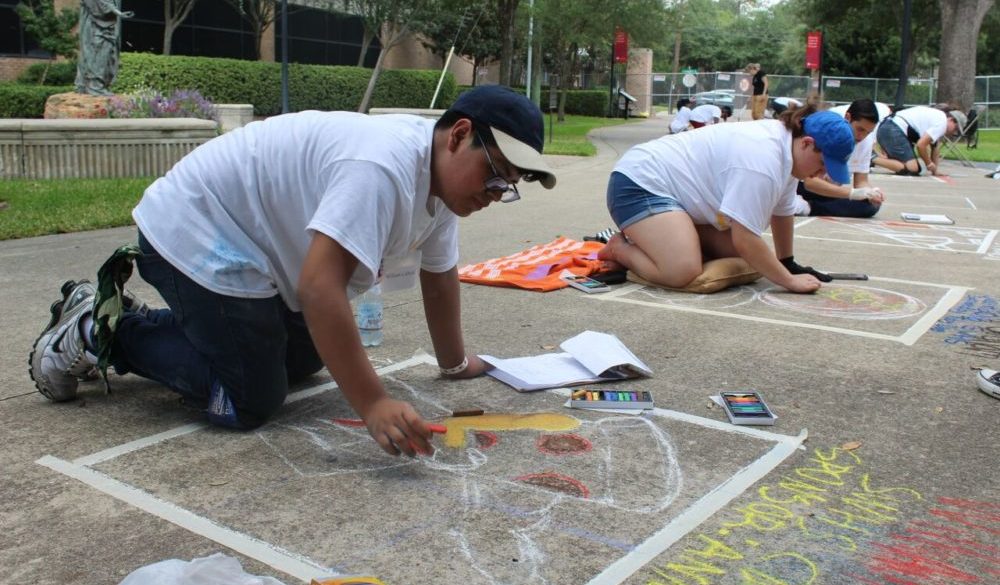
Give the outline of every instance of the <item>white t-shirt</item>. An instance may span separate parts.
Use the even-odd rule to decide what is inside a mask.
[[[688,127],[692,110],[687,107],[682,107],[676,114],[669,126],[671,133],[677,133],[685,131]]]
[[[932,142],[937,142],[944,136],[947,130],[948,115],[941,110],[928,106],[915,106],[898,111],[892,119],[905,133],[908,126],[914,129],[921,138],[925,134],[929,135]]]
[[[792,167],[791,134],[777,119],[751,122],[713,125],[691,132],[665,136],[633,147],[617,163],[614,170],[620,172],[651,193],[676,198],[696,224],[712,225],[721,230],[729,229],[732,219],[759,236],[769,227],[771,215],[792,216],[795,209],[795,191],[798,181],[791,176]]]
[[[198,147],[148,188],[132,215],[145,237],[167,261],[204,287],[219,294],[244,298],[266,298],[279,294],[291,310],[300,311],[296,287],[314,230],[333,238],[360,261],[347,288],[352,297],[370,287],[384,261],[387,269],[402,259],[419,260],[419,267],[432,272],[445,272],[458,263],[457,218],[438,197],[430,196],[430,170],[434,120],[402,115],[368,116],[356,113],[312,111],[273,117],[225,134]]]
[[[717,119],[721,119],[722,115],[721,109],[718,106],[710,104],[698,106],[691,110],[689,120],[693,122],[698,122],[706,125],[710,125],[715,123]]]
[[[874,145],[876,142],[876,131],[873,130],[865,139],[855,145],[850,158],[848,162],[848,166],[851,173],[868,174],[871,167],[871,156]],[[889,106],[880,102],[875,103],[879,119],[878,124],[887,119],[891,112]],[[829,110],[845,118],[849,105],[841,105]]]

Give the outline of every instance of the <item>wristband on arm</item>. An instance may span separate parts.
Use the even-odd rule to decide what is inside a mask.
[[[442,367],[439,366],[440,372],[444,375],[455,375],[460,373],[464,371],[468,368],[469,364],[468,358],[469,357],[465,356],[462,362],[456,366],[448,368]]]

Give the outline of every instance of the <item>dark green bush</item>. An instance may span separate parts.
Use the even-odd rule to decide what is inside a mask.
[[[37,63],[30,66],[17,78],[17,83],[30,84],[40,84],[43,74],[45,74],[45,79],[44,84],[50,86],[60,86],[73,85],[75,80],[77,65],[75,61],[57,61],[50,64],[42,63]],[[48,73],[45,73],[46,65],[49,65]]]
[[[591,90],[570,90],[567,92],[565,114],[602,117],[607,115],[609,95],[608,88]],[[541,109],[547,113],[550,96],[548,86],[543,86],[541,93]],[[465,91],[471,90],[473,86],[459,86],[457,92],[456,97]],[[523,93],[524,88],[515,88]],[[447,105],[438,105],[437,107],[447,107]]]
[[[194,89],[215,103],[253,103],[255,115],[266,116],[281,113],[281,65],[277,63],[216,58],[123,53],[119,74],[113,89],[119,93],[127,93],[144,87],[167,93],[179,89]],[[360,103],[371,74],[371,69],[352,67],[291,64],[289,68],[289,105],[292,112],[310,109],[355,111]],[[440,74],[434,71],[386,70],[380,74],[370,107],[428,107]],[[448,73],[438,103],[450,103],[454,100],[456,88],[453,77]]]
[[[13,83],[0,83],[0,118],[42,118],[46,101],[50,95],[72,91],[73,87],[64,87],[29,85]]]
[[[607,115],[609,95],[607,91],[597,90],[574,90],[567,93],[565,109],[567,114],[573,114],[598,117]]]

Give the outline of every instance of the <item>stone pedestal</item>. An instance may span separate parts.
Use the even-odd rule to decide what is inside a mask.
[[[253,121],[253,104],[215,104],[214,109],[222,132],[226,132],[244,126]]]
[[[47,99],[44,112],[44,119],[93,119],[108,118],[108,104],[110,100],[110,96],[94,96],[72,92],[59,94],[54,94]]]

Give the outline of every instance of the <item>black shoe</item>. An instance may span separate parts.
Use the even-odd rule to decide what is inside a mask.
[[[611,271],[601,272],[590,275],[591,279],[607,284],[620,284],[626,282],[627,278],[627,271],[623,270]]]
[[[592,236],[584,236],[583,239],[585,241],[595,241],[606,244],[608,243],[612,236],[618,233],[618,230],[610,227],[606,229],[599,232]]]

